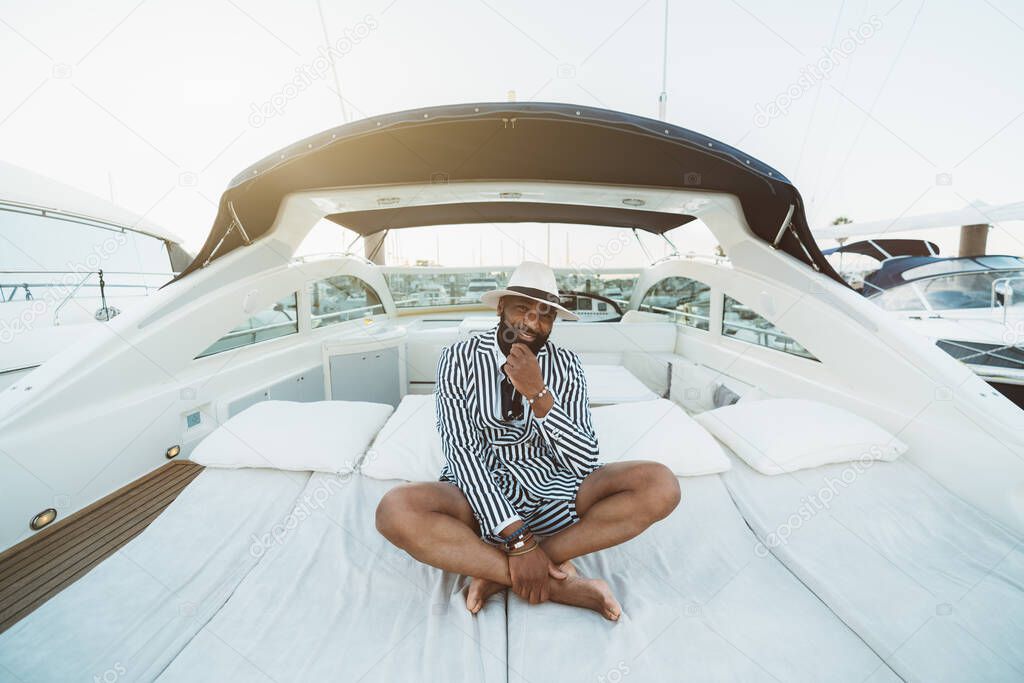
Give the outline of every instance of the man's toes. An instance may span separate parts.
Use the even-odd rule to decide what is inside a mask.
[[[469,611],[474,614],[478,612],[482,606],[483,600],[483,582],[479,579],[473,578],[467,591],[466,604]]]
[[[466,601],[467,607],[471,613],[475,614],[480,611],[488,599],[505,588],[502,584],[493,582],[483,579],[473,578],[467,591],[467,596]]]
[[[592,584],[595,588],[600,596],[603,604],[603,612],[605,617],[615,622],[621,614],[621,606],[613,594],[609,585],[604,581],[600,579],[595,579]]]

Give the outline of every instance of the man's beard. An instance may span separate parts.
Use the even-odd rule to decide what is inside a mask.
[[[540,332],[532,342],[519,341],[516,329],[509,325],[502,316],[499,323],[498,330],[498,343],[501,350],[506,357],[509,355],[511,348],[514,343],[524,343],[536,356],[547,341],[549,335],[542,335]]]

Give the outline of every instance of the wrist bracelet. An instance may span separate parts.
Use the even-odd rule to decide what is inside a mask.
[[[532,398],[528,398],[528,403],[532,406],[535,401],[539,399],[548,394],[548,390],[546,386],[537,395]]]
[[[507,536],[501,536],[499,533],[498,537],[504,545],[515,541],[529,533],[530,529],[524,521],[523,523],[519,528],[512,532]]]
[[[506,553],[512,553],[521,549],[527,545],[533,538],[532,533],[529,533],[524,536],[516,540],[504,544],[503,548]]]
[[[534,541],[534,543],[524,550],[520,550],[513,552],[509,552],[507,556],[517,556],[524,555],[535,550],[539,546],[538,542]]]

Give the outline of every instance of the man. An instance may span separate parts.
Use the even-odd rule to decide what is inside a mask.
[[[592,424],[585,378],[579,356],[548,341],[556,317],[573,320],[578,318],[560,304],[554,273],[544,264],[524,261],[514,272],[506,288],[485,293],[480,300],[498,311],[499,325],[485,333],[442,349],[436,388],[437,421],[445,459],[439,481],[401,485],[386,493],[376,511],[377,528],[385,537],[417,559],[438,568],[473,577],[467,595],[467,609],[478,613],[488,597],[507,587],[534,605],[548,600],[592,609],[610,620],[617,620],[622,609],[604,580],[580,577],[570,559],[622,543],[668,515],[680,501],[678,481],[668,467],[649,461],[599,462],[598,442]]]

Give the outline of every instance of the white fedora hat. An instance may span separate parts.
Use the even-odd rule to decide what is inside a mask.
[[[515,270],[511,276],[506,288],[489,291],[481,295],[481,301],[495,310],[501,297],[510,295],[532,299],[549,305],[555,309],[558,317],[567,320],[579,320],[578,316],[565,308],[561,304],[556,279],[553,270],[544,263],[529,261],[523,261]]]

